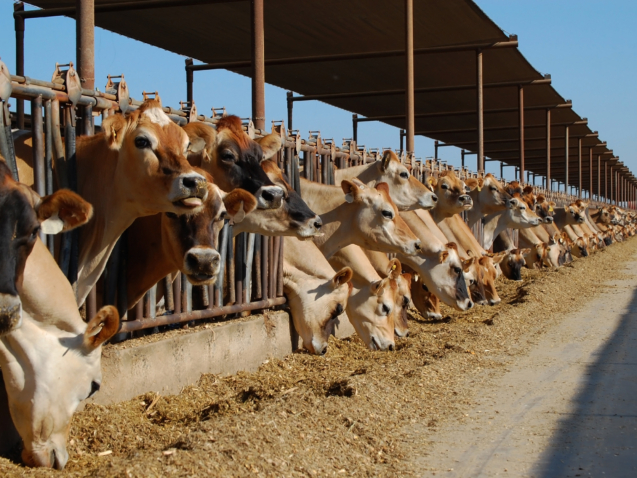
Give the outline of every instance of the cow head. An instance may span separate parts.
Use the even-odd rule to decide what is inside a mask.
[[[206,285],[214,282],[220,269],[220,258],[218,242],[219,234],[224,224],[224,218],[237,223],[242,221],[246,215],[252,212],[256,207],[256,200],[253,195],[242,189],[236,189],[228,193],[223,192],[212,182],[212,178],[201,170],[201,174],[207,179],[208,195],[201,211],[195,214],[178,216],[171,213],[164,213],[161,220],[162,242],[164,246],[164,253],[169,254],[175,258],[183,258],[180,269],[193,285]]]
[[[535,202],[534,210],[537,216],[541,219],[543,223],[550,224],[554,222],[555,209],[556,205],[554,202],[546,200],[545,196],[541,195],[538,195]]]
[[[419,276],[413,280],[412,294],[412,298],[415,308],[425,317],[432,320],[438,320],[442,318],[442,315],[440,309],[440,299],[434,294],[430,292]]]
[[[502,263],[502,261],[506,258],[507,254],[506,252],[502,252],[491,255],[493,256],[484,256],[479,258],[479,265],[484,269],[484,275],[483,280],[484,282],[485,296],[490,306],[496,305],[501,302],[501,300],[496,289],[495,282],[498,276],[498,272],[496,266]]]
[[[402,164],[395,153],[390,150],[385,150],[382,160],[376,163],[379,171],[378,182],[384,182],[388,184],[390,195],[399,210],[403,211],[408,210],[423,209],[427,210],[435,207],[437,201],[437,197],[431,189],[412,176],[406,166]]]
[[[280,207],[276,209],[258,210],[249,215],[242,224],[240,230],[247,232],[259,233],[266,235],[293,236],[303,239],[319,235],[322,225],[321,218],[311,210],[301,197],[288,183],[283,173],[273,160],[263,160],[261,165],[271,181],[283,190],[284,194]]]
[[[126,202],[137,204],[142,208],[141,215],[149,215],[161,212],[171,212],[177,214],[187,214],[195,212],[200,209],[207,195],[206,180],[201,174],[195,172],[186,157],[189,146],[189,138],[181,128],[172,122],[163,111],[159,100],[146,100],[141,107],[125,117],[120,114],[110,116],[102,122],[102,133],[78,143],[78,150],[94,141],[105,140],[110,150],[118,152],[117,167],[121,190],[126,192]]]
[[[402,273],[402,265],[398,259],[391,259],[388,264],[386,274],[395,284],[396,302],[397,311],[394,317],[394,331],[396,336],[403,338],[409,335],[408,315],[407,313],[411,300],[411,273]]]
[[[397,209],[390,196],[388,187],[386,183],[379,183],[374,187],[367,186],[356,179],[352,181],[342,180],[341,187],[344,193],[346,202],[352,206],[348,208],[349,217],[346,219],[354,224],[353,229],[360,232],[360,236],[355,243],[362,247],[383,252],[390,252],[403,253],[409,255],[417,254],[420,250],[420,241],[413,233],[398,213]]]
[[[465,281],[469,286],[469,289],[473,302],[479,305],[486,305],[487,303],[484,286],[485,280],[485,270],[479,263],[477,257],[471,257],[463,261],[463,269]]]
[[[581,224],[585,222],[584,211],[575,203],[571,203],[570,205],[564,206],[565,216],[566,220],[565,225]]]
[[[507,222],[508,227],[516,229],[528,228],[536,226],[540,224],[541,220],[534,212],[530,210],[527,204],[523,201],[514,197],[509,202],[509,206],[504,216]]]
[[[522,281],[521,270],[526,262],[523,252],[531,252],[527,249],[514,249],[507,252],[500,262],[500,266],[505,277],[511,280],[518,281]]]
[[[243,129],[241,121],[237,116],[228,116],[220,119],[216,125],[216,131],[210,126],[203,123],[195,122],[189,123],[184,128],[191,140],[191,150],[189,156],[191,163],[202,168],[212,175],[217,185],[224,191],[240,188],[247,190],[257,198],[259,209],[279,208],[284,194],[282,188],[273,184],[261,167],[261,162],[274,156],[281,148],[281,137],[275,134],[268,135],[255,141],[251,139]]]
[[[44,326],[26,313],[22,327],[2,337],[0,344],[0,357],[12,420],[24,443],[22,459],[29,466],[63,469],[68,459],[66,445],[72,416],[81,401],[91,396],[100,389],[101,381],[101,345],[116,333],[119,327],[119,318],[116,308],[109,306],[101,309],[79,333],[66,331],[53,326]]]
[[[438,178],[430,177],[428,180],[432,186],[438,199],[436,210],[445,215],[451,215],[459,213],[472,208],[473,202],[468,193],[468,189],[463,181],[458,178],[452,170],[441,172]]]
[[[13,180],[9,168],[0,157],[0,248],[1,252],[0,257],[0,336],[20,326],[22,309],[19,293],[27,257],[29,256],[41,231],[48,234],[54,234],[72,229],[86,223],[92,217],[92,206],[74,193],[67,190],[60,190],[53,194],[42,198],[30,188]]]
[[[301,338],[305,349],[314,354],[323,355],[327,352],[329,335],[333,335],[338,318],[346,309],[351,289],[352,270],[347,266],[340,270],[329,280],[322,279],[299,271],[289,274],[284,270],[284,290],[287,296],[295,329]]]
[[[487,214],[501,210],[506,208],[511,197],[505,190],[501,183],[490,173],[483,178],[469,178],[465,180],[465,184],[470,190],[470,195],[473,202],[481,205],[483,213]]]

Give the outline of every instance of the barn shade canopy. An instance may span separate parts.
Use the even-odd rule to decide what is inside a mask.
[[[489,160],[503,161],[509,165],[520,165],[520,85],[524,110],[525,170],[545,176],[547,160],[547,107],[550,111],[551,135],[551,178],[564,182],[566,172],[565,155],[567,125],[569,151],[568,184],[578,185],[579,144],[581,139],[583,188],[589,189],[589,149],[593,148],[593,186],[597,189],[597,156],[602,158],[601,179],[603,189],[604,161],[613,157],[612,151],[551,85],[549,77],[537,71],[515,47],[516,37],[507,35],[471,0],[429,0],[414,2],[415,133],[475,152],[477,148],[477,49],[482,51],[484,122],[484,156]],[[405,0],[264,0],[265,37],[265,81],[304,96],[316,96],[326,103],[358,114],[362,118],[374,118],[398,128],[405,128]],[[251,76],[251,1],[228,1],[192,2],[188,5],[120,11],[99,11],[104,4],[140,2],[136,0],[95,0],[97,26],[194,59],[198,62],[213,64],[247,76]],[[45,9],[75,6],[75,0],[37,0],[29,3]],[[194,72],[194,93],[200,87]]]

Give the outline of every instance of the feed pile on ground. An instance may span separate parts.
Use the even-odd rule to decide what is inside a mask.
[[[585,306],[587,300],[607,290],[601,281],[619,277],[625,257],[637,254],[637,241],[622,242],[557,270],[523,270],[523,283],[503,279],[497,284],[503,303],[493,307],[478,307],[463,313],[444,308],[442,321],[430,321],[411,310],[410,337],[397,340],[396,352],[370,352],[356,336],[345,340],[332,339],[325,358],[297,352],[281,360],[270,360],[254,373],[242,373],[228,377],[204,375],[197,384],[172,397],[149,393],[126,402],[109,406],[89,405],[73,419],[69,439],[69,461],[63,476],[127,477],[178,476],[413,476],[421,474],[410,457],[425,455],[437,428],[447,420],[464,421],[476,384],[499,372],[511,357],[521,353],[562,317]],[[25,468],[6,459],[0,459],[0,476],[62,476],[56,471]]]

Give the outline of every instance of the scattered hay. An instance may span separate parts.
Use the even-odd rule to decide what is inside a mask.
[[[299,353],[263,364],[256,373],[242,373],[229,377],[204,375],[195,386],[187,387],[179,395],[169,396],[149,393],[126,402],[110,406],[89,405],[74,417],[69,438],[69,461],[64,476],[113,476],[146,477],[174,475],[201,476],[420,476],[422,463],[416,465],[409,457],[425,455],[438,428],[449,420],[465,421],[464,410],[471,406],[473,390],[514,356],[525,351],[528,344],[566,314],[584,306],[587,299],[607,289],[599,283],[599,278],[619,278],[625,257],[637,254],[637,241],[629,241],[557,270],[523,271],[524,282],[501,280],[497,286],[503,303],[493,307],[478,307],[463,313],[444,307],[443,314],[448,320],[430,321],[411,310],[410,337],[398,340],[395,353],[367,351],[360,339],[332,340],[325,358]],[[29,470],[0,458],[0,476],[61,476],[51,470]],[[421,432],[423,424],[429,431],[426,436]]]

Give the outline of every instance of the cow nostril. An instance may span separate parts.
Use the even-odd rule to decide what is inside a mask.
[[[197,188],[198,182],[197,178],[191,177],[184,177],[182,181],[183,186],[189,189],[193,189]]]
[[[327,351],[327,347],[325,347],[318,353],[321,353],[319,354],[323,356],[325,355]]]
[[[394,348],[394,344],[390,344],[388,348],[390,351],[394,351],[395,347]]]
[[[432,196],[432,200],[433,202],[437,202],[438,200],[438,199],[437,195],[433,194]]]
[[[270,201],[274,200],[274,196],[270,191],[266,190],[265,189],[262,193],[262,196],[266,201]]]
[[[314,226],[318,231],[322,226],[322,222],[319,220],[314,222]]]
[[[408,297],[407,296],[403,296],[403,307],[407,307],[408,306],[410,301]]]
[[[199,263],[198,259],[194,254],[190,253],[188,253],[186,257],[186,264],[187,264],[189,268],[193,269],[197,268]]]
[[[415,248],[416,250],[420,250],[421,249],[420,242],[421,241],[419,241],[415,243]]]

